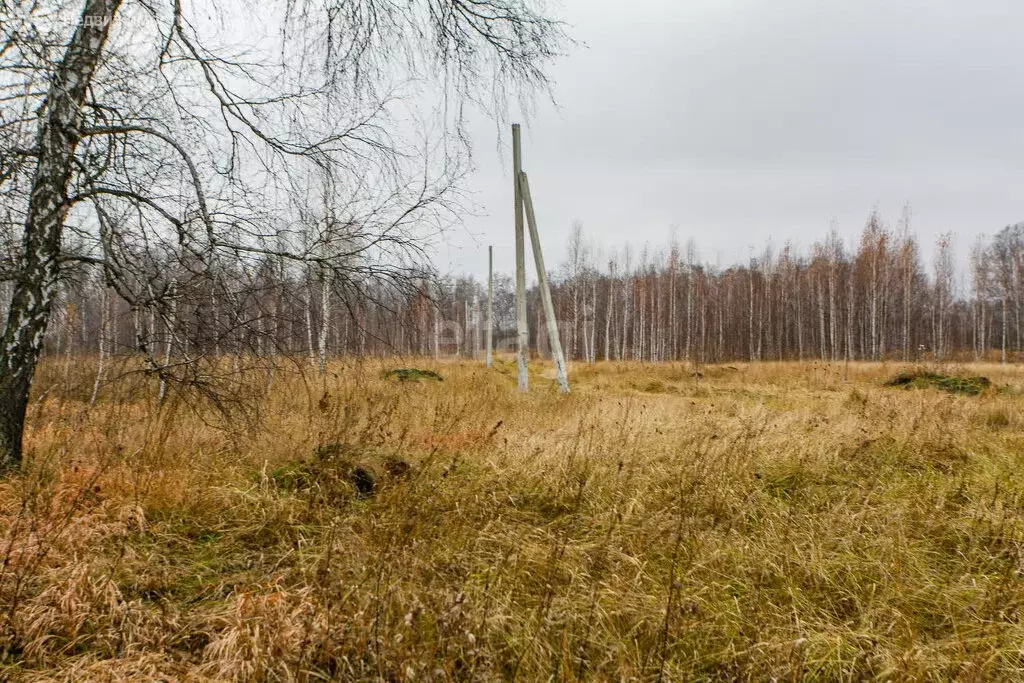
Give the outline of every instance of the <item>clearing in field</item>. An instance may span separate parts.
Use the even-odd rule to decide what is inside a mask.
[[[550,366],[532,365],[534,394],[516,394],[514,363],[500,359],[494,368],[419,360],[405,368],[431,370],[444,379],[384,373],[403,366],[372,362],[331,365],[325,379],[279,373],[244,430],[222,431],[213,412],[196,412],[176,398],[157,411],[151,390],[107,396],[89,410],[90,373],[45,365],[35,386],[52,388],[31,403],[26,472],[0,482],[1,677],[12,680],[645,680],[809,678],[814,679],[1006,679],[1024,676],[1022,607],[1022,369],[995,365],[927,369],[933,376],[989,377],[979,392],[946,392],[940,382],[885,383],[907,368],[883,365],[761,364],[705,367],[698,376],[682,364],[576,364],[571,368],[572,396],[557,395]],[[267,385],[263,374],[251,379],[254,397]]]

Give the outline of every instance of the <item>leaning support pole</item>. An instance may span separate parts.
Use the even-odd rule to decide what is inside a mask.
[[[488,246],[488,253],[489,258],[488,281],[487,310],[486,345],[486,368],[492,368],[492,350],[493,346],[492,341],[493,319],[493,246]]]
[[[561,345],[545,268],[532,199],[526,172],[521,172],[519,176],[520,180],[521,190],[539,283],[539,287],[542,301],[552,356],[555,366],[558,385],[560,393],[569,393],[570,389],[567,378],[566,365]]]
[[[525,256],[522,194],[519,180],[521,171],[520,124],[512,124],[515,229],[516,273],[516,301],[518,387],[520,392],[528,391],[527,356],[529,339],[528,334],[525,283]]]

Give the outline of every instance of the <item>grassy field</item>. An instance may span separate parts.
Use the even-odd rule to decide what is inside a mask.
[[[173,400],[157,411],[151,387],[106,386],[92,409],[88,362],[44,367],[30,412],[25,472],[0,482],[0,680],[525,680],[1024,680],[1024,523],[1024,367],[981,365],[928,369],[991,378],[980,395],[950,393],[937,384],[883,385],[902,365],[743,364],[704,367],[697,377],[685,365],[575,364],[571,397],[556,395],[549,365],[531,364],[533,393],[517,394],[512,364],[376,362],[332,366],[326,379],[278,371],[269,396],[259,397],[254,377],[251,401],[260,411],[237,416],[232,430],[221,429],[218,416]],[[445,381],[384,379],[382,370],[410,365],[437,371]]]

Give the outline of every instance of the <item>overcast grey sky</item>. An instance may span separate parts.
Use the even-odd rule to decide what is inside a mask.
[[[894,225],[908,201],[926,263],[930,263],[935,237],[950,230],[957,235],[957,253],[964,255],[977,236],[1024,218],[1024,53],[1020,50],[1024,8],[1022,0],[858,0],[655,0],[627,3],[598,0],[568,0],[551,8],[569,24],[572,36],[583,43],[553,69],[557,107],[543,102],[524,125],[524,168],[529,172],[549,269],[562,260],[572,220],[580,219],[590,240],[606,248],[666,244],[673,228],[682,244],[692,235],[705,262],[725,264],[746,259],[771,239],[777,247],[790,240],[805,248],[824,235],[833,216],[848,242],[858,235],[873,205]],[[481,119],[472,125],[478,170],[467,184],[483,216],[469,217],[438,256],[441,269],[485,274],[487,244],[495,245],[497,270],[514,270],[509,152],[499,149],[495,124]]]

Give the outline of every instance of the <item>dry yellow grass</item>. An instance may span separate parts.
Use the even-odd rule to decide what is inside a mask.
[[[684,365],[603,364],[572,367],[573,396],[558,396],[543,364],[533,364],[534,392],[519,396],[507,360],[491,371],[470,363],[408,362],[441,372],[444,383],[385,381],[380,371],[397,363],[336,364],[325,380],[278,372],[256,415],[238,416],[235,431],[214,428],[217,415],[174,402],[157,412],[149,385],[111,384],[90,411],[88,367],[45,366],[37,384],[44,393],[32,404],[27,444],[32,456],[23,474],[0,482],[0,678],[25,681],[212,680],[863,680],[1024,679],[1022,469],[1024,372],[1018,367],[972,366],[960,370],[990,377],[996,386],[978,397],[881,386],[898,365],[738,364],[703,368],[698,378]],[[380,483],[374,495],[359,497],[346,476],[354,462],[374,471]],[[396,458],[411,464],[410,472],[387,471]]]

